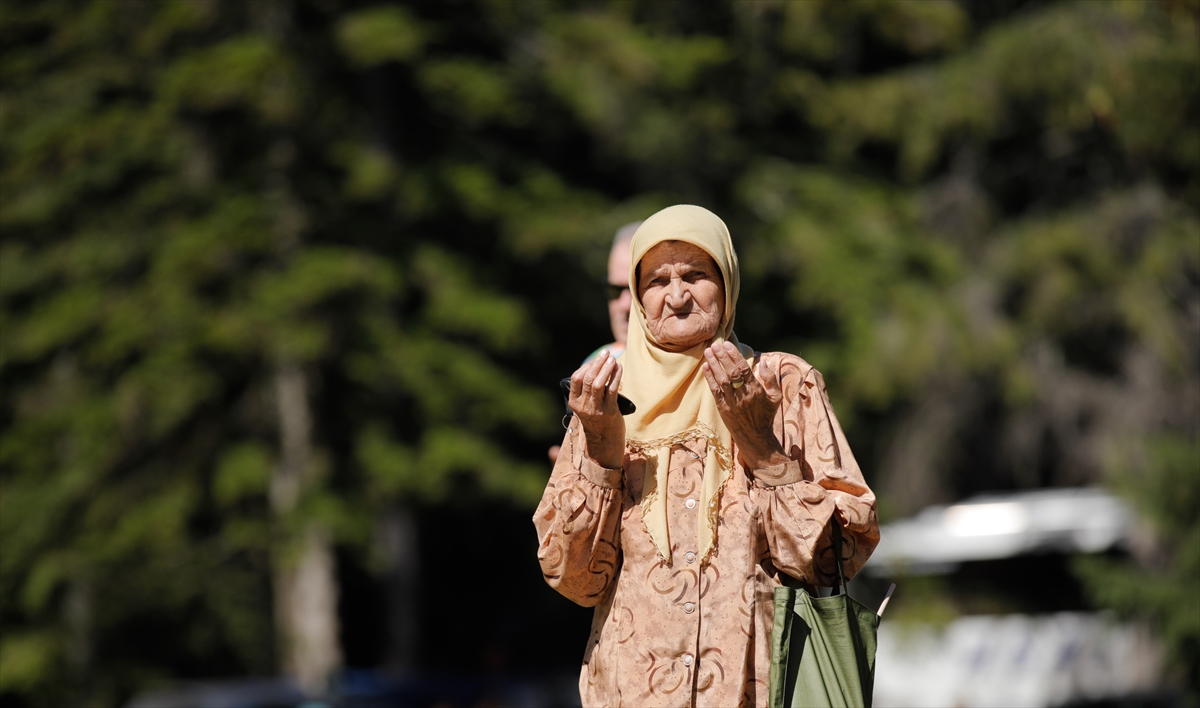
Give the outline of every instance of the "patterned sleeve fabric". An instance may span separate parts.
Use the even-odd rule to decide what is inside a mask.
[[[587,457],[581,428],[573,418],[564,440],[561,452],[534,517],[539,540],[538,558],[544,577],[549,585],[577,604],[590,607],[600,602],[609,590],[618,571],[622,493],[622,470],[602,468]]]
[[[605,470],[585,457],[582,431],[574,420],[534,518],[539,541],[538,557],[547,582],[570,600],[596,609],[580,672],[580,695],[583,706],[635,706],[639,708],[763,708],[767,705],[775,590],[785,573],[813,585],[831,585],[836,574],[830,539],[830,520],[835,518],[844,530],[844,569],[852,575],[865,561],[879,539],[874,502],[828,402],[821,375],[800,358],[768,352],[757,359],[759,377],[779,376],[783,398],[773,429],[792,461],[770,469],[744,470],[734,447],[735,470],[721,490],[716,548],[707,560],[700,551],[699,518],[706,510],[701,498],[708,441],[702,437],[673,445],[663,463],[667,481],[665,492],[671,554],[664,558],[642,519],[649,462],[644,454],[626,450],[623,470]]]
[[[763,516],[763,529],[774,565],[784,573],[816,585],[832,585],[836,577],[829,520],[835,516],[843,531],[843,568],[849,578],[862,567],[879,541],[874,494],[867,486],[829,402],[822,374],[799,358],[785,354],[763,354],[759,363],[759,376],[779,376],[783,397],[775,428],[792,462],[750,472],[754,480],[750,494]]]

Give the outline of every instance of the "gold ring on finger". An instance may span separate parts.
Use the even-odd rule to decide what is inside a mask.
[[[736,379],[731,382],[731,388],[736,389],[742,387],[745,383],[745,381],[741,379]]]

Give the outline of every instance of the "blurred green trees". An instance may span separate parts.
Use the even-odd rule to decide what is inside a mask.
[[[588,2],[453,2],[425,5],[297,1],[5,2],[0,20],[0,326],[0,623],[0,692],[38,705],[111,704],[157,678],[294,669],[304,629],[290,626],[280,589],[306,571],[329,579],[332,544],[373,557],[373,522],[383,509],[463,496],[494,495],[528,507],[539,496],[559,413],[553,385],[607,334],[598,280],[612,229],[673,202],[701,203],[727,219],[742,257],[744,284],[738,335],[758,348],[794,350],[821,368],[886,513],[901,513],[980,490],[1097,483],[1160,432],[1195,441],[1200,418],[1200,2]],[[319,666],[337,666],[336,648],[317,649]]]
[[[1151,540],[1139,563],[1091,557],[1076,558],[1076,569],[1083,577],[1098,604],[1115,609],[1123,615],[1152,620],[1163,636],[1176,670],[1190,689],[1193,704],[1200,696],[1200,605],[1195,590],[1200,584],[1200,476],[1196,463],[1200,458],[1200,441],[1177,435],[1169,435],[1149,439],[1144,464],[1123,471],[1115,481],[1116,489],[1130,500],[1142,519]]]

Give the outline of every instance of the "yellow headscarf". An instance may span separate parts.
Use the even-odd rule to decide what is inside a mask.
[[[704,439],[708,442],[702,485],[702,506],[698,524],[699,556],[705,563],[716,545],[720,491],[733,472],[731,435],[722,420],[701,368],[705,347],[728,340],[735,344],[753,367],[753,351],[738,342],[733,330],[740,280],[738,262],[727,227],[719,217],[702,207],[678,204],[658,212],[645,221],[632,238],[630,282],[635,294],[627,346],[622,358],[624,371],[620,390],[638,406],[636,412],[626,418],[626,441],[628,449],[647,455],[642,507],[643,521],[662,559],[671,560],[669,531],[667,525],[667,470],[671,446],[690,440]],[[682,352],[670,352],[660,347],[647,327],[645,314],[637,288],[637,266],[649,249],[664,241],[683,241],[701,248],[714,259],[724,279],[725,301],[724,313],[715,338]]]

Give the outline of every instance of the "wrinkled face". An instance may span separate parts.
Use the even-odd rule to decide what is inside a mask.
[[[684,351],[713,338],[717,332],[723,315],[725,297],[724,284],[717,264],[703,249],[683,241],[665,241],[654,246],[642,257],[638,272],[638,293],[645,312],[648,328],[660,345],[669,351]]]
[[[617,297],[608,299],[608,308],[614,340],[617,344],[624,346],[627,340],[628,325],[632,303],[632,296],[629,290],[630,242],[627,238],[615,244],[610,254],[608,266],[608,284],[619,291]]]

